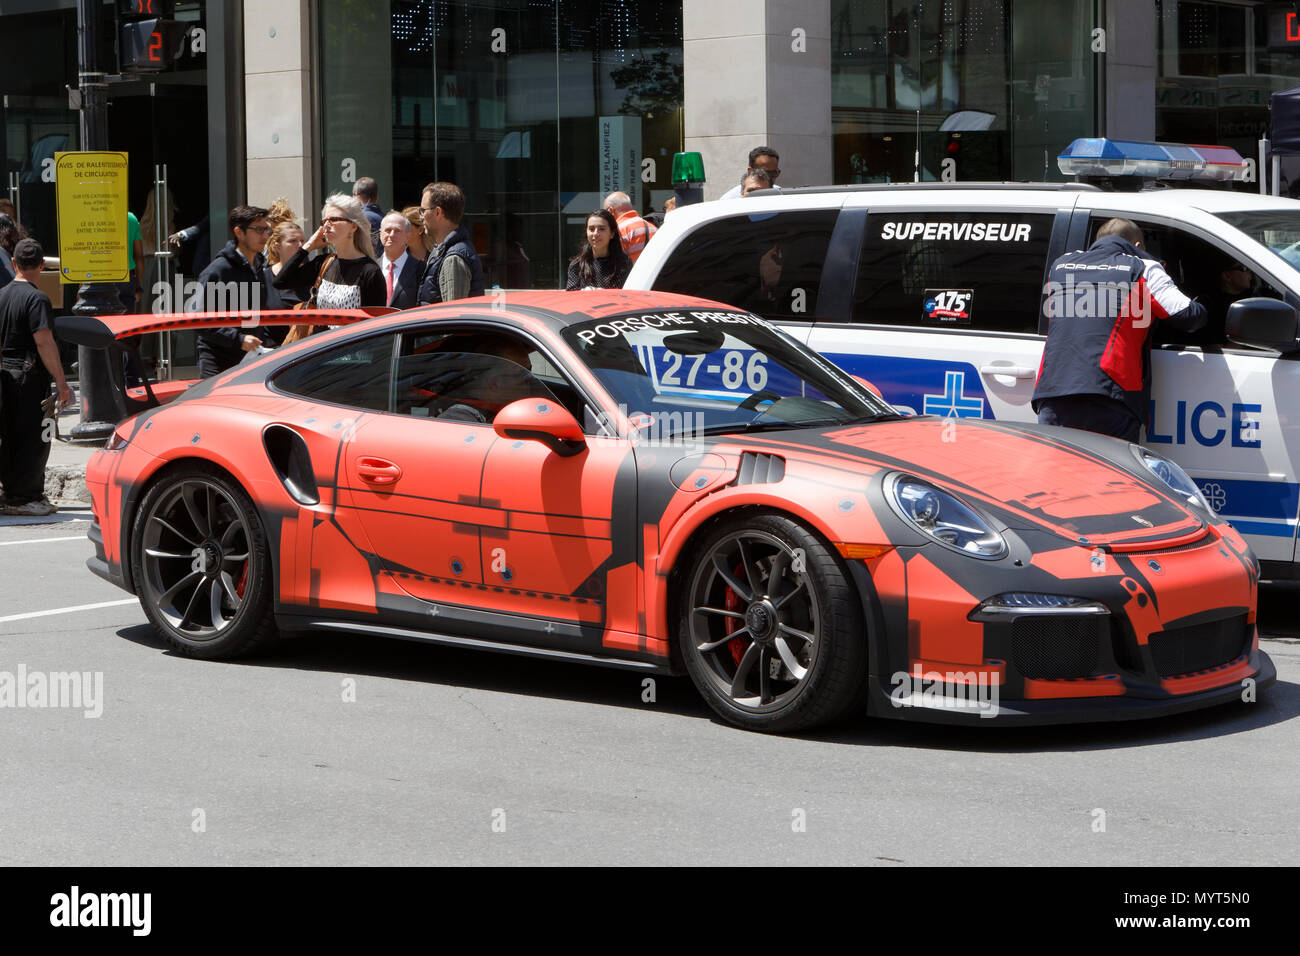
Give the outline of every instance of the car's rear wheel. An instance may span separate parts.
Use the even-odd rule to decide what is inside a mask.
[[[729,722],[753,730],[787,732],[835,721],[859,706],[866,696],[867,638],[859,599],[837,557],[819,537],[804,525],[780,515],[767,514],[723,524],[703,539],[686,578],[679,632],[683,659],[696,686],[713,709]]]
[[[172,648],[184,654],[206,658],[236,657],[271,644],[277,635],[272,610],[272,564],[264,529],[251,500],[238,483],[216,468],[198,463],[166,474],[148,492],[138,512],[132,535],[133,574],[146,616]]]

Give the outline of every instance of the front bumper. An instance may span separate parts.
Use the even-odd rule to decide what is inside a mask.
[[[1256,649],[1248,657],[1249,672],[1239,680],[1227,685],[1195,693],[1154,697],[1120,696],[1034,700],[1004,700],[989,691],[983,700],[961,705],[950,697],[946,703],[941,694],[935,694],[928,703],[923,696],[903,704],[893,695],[887,681],[872,679],[868,707],[870,715],[937,723],[956,724],[993,719],[999,725],[1023,726],[1112,721],[1160,717],[1257,698],[1257,692],[1275,683],[1277,674],[1275,665],[1264,651]]]
[[[886,717],[952,723],[994,718],[1004,723],[1058,723],[1132,719],[1182,712],[1248,698],[1276,680],[1275,667],[1259,646],[1255,620],[1257,574],[1245,545],[1209,530],[1200,541],[1160,551],[1096,554],[1082,547],[1061,547],[1043,538],[1001,562],[978,562],[932,549],[898,550],[853,570],[868,608],[872,609],[870,714]],[[984,602],[1013,593],[1074,597],[1092,605],[1050,611],[1009,601],[990,614]]]
[[[86,535],[95,547],[95,554],[86,560],[87,568],[99,577],[124,590],[131,591],[121,570],[121,565],[112,563],[107,560],[104,545],[102,526],[99,520],[94,520]]]

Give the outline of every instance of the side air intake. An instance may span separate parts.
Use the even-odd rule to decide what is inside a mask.
[[[763,453],[745,452],[741,455],[737,485],[771,483],[781,482],[785,475],[785,461],[783,457]]]
[[[263,431],[264,444],[268,457],[284,487],[295,500],[301,504],[311,506],[319,503],[319,492],[312,467],[309,453],[303,438],[294,430],[282,425],[272,424]]]

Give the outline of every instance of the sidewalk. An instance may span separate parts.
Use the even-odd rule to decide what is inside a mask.
[[[48,499],[60,509],[54,514],[45,516],[12,516],[0,515],[0,528],[16,526],[45,525],[73,521],[89,521],[92,517],[90,498],[85,486],[85,470],[90,457],[102,447],[102,443],[81,443],[53,441],[46,469],[45,494]],[[58,422],[59,434],[66,438],[80,421],[80,404],[74,401],[73,406],[59,415]]]
[[[84,478],[87,464],[91,456],[102,447],[103,442],[74,442],[58,440],[53,442],[46,468],[45,492],[48,499],[63,510],[72,509],[89,511],[90,497],[86,490]],[[58,430],[60,437],[66,440],[81,419],[79,397],[71,407],[58,415]]]

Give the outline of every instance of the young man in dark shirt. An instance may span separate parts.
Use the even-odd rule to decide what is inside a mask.
[[[0,343],[4,349],[0,383],[3,387],[3,404],[0,408],[0,479],[5,491],[3,510],[6,515],[38,516],[52,514],[57,509],[44,498],[44,472],[50,449],[42,402],[48,397],[51,380],[57,385],[60,409],[72,403],[72,393],[65,379],[53,331],[51,300],[36,287],[45,251],[35,239],[20,240],[13,255],[16,278],[0,291]]]
[[[219,310],[222,305],[229,310],[252,308],[254,295],[259,307],[264,278],[265,259],[263,252],[272,228],[267,218],[268,209],[240,204],[229,213],[230,230],[233,237],[197,278],[207,301],[200,302],[194,311]],[[227,327],[203,329],[197,333],[197,348],[200,376],[206,379],[240,363],[245,354],[265,345],[278,345],[273,329],[265,327],[239,328]],[[208,295],[208,287],[217,285],[224,286],[223,295]]]

